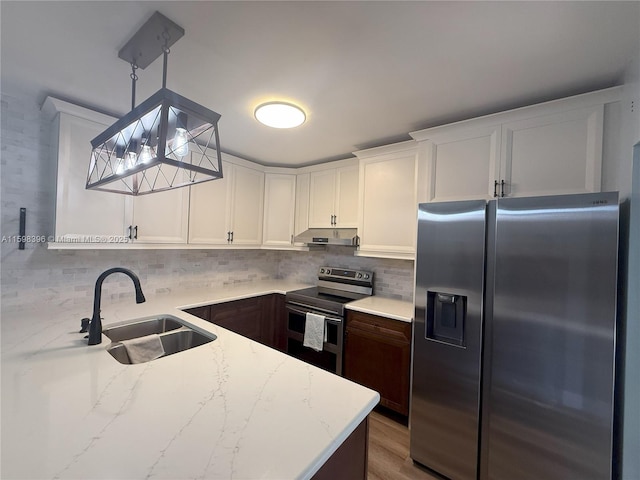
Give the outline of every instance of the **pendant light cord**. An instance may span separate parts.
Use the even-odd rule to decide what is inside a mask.
[[[137,79],[138,81],[138,77],[135,71],[139,68],[138,67],[135,62],[131,63],[132,72],[130,75],[132,82],[131,106],[132,111],[135,107],[136,83]]]

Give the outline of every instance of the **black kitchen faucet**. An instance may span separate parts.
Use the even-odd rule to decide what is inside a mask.
[[[121,273],[125,274],[131,278],[133,282],[136,294],[136,303],[141,303],[145,302],[145,298],[141,288],[140,281],[136,274],[125,268],[119,267],[115,267],[105,271],[98,277],[96,281],[94,294],[93,313],[89,328],[88,343],[90,345],[100,344],[102,340],[102,326],[100,314],[101,294],[102,283],[106,278],[113,273]]]

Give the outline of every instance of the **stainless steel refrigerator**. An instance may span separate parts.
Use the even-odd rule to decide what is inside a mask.
[[[615,378],[618,229],[618,193],[589,194],[420,204],[419,208],[416,268],[415,315],[410,431],[410,451],[412,459],[453,480],[481,479],[512,480],[569,480],[608,479],[612,476],[614,389]]]

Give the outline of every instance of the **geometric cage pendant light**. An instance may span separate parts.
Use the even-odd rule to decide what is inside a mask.
[[[166,88],[167,60],[170,46],[184,34],[184,30],[158,11],[150,18],[119,52],[119,57],[129,62],[132,67],[132,110],[91,141],[92,150],[86,188],[138,196],[222,178],[222,164],[218,128],[219,114],[188,99]],[[162,88],[139,105],[135,107],[136,68],[145,68],[160,55],[164,53],[163,81]]]

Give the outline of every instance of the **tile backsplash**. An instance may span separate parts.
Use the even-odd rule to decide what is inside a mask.
[[[353,247],[331,247],[325,251],[299,252],[288,252],[280,257],[279,264],[279,273],[282,277],[301,282],[316,283],[319,266],[327,266],[365,270],[374,272],[374,294],[390,298],[408,301],[413,301],[413,261],[360,257],[353,256]]]
[[[1,246],[1,292],[3,308],[45,302],[57,304],[90,303],[96,278],[105,269],[115,266],[129,267],[139,275],[146,294],[164,294],[193,287],[217,287],[237,283],[280,278],[306,283],[316,283],[317,268],[324,265],[375,271],[374,294],[412,302],[413,284],[413,261],[354,257],[352,247],[328,247],[326,251],[208,250],[48,250],[45,243],[26,243],[26,250],[18,250],[18,244],[10,241],[10,237],[18,233],[19,207],[27,207],[27,236],[52,236],[55,199],[55,163],[49,152],[50,122],[42,117],[37,99],[24,95],[3,93],[1,99],[1,205],[0,234],[5,240]],[[117,276],[105,281],[103,298],[133,296],[129,278]]]

